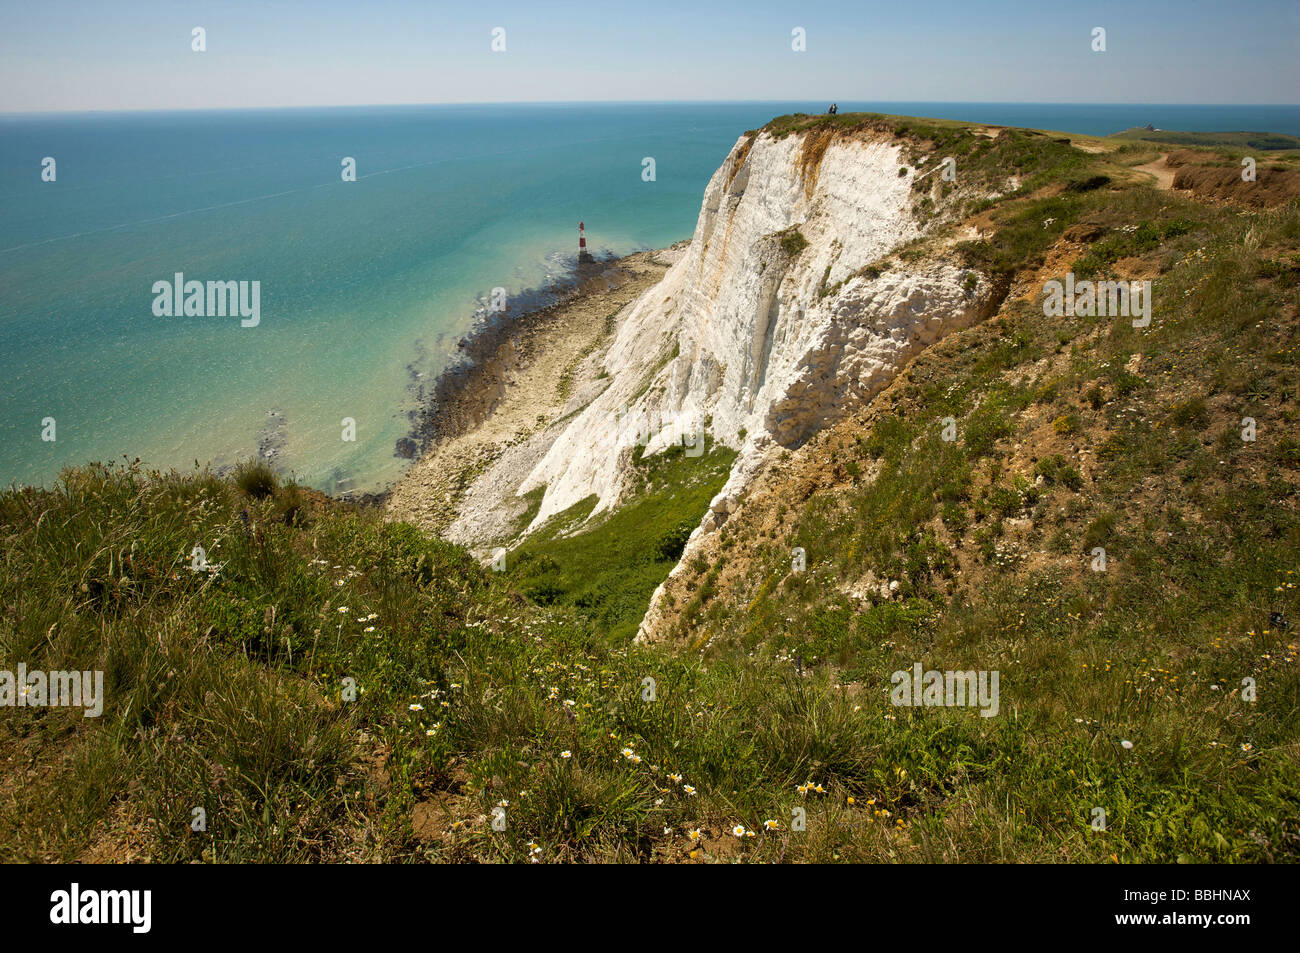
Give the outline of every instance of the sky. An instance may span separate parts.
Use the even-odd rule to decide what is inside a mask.
[[[422,103],[581,101],[876,101],[1268,104],[1300,102],[1300,0],[1156,0],[1000,2],[996,0],[836,0],[647,0],[414,2],[409,0],[0,0],[0,112],[229,108]],[[206,30],[206,52],[191,50],[193,28]],[[1106,30],[1106,52],[1091,49],[1096,26]],[[493,29],[504,29],[505,51],[492,51]],[[806,50],[792,50],[792,30],[804,30]]]

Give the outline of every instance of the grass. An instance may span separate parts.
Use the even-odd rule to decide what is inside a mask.
[[[507,558],[507,579],[540,605],[563,605],[581,608],[615,640],[629,640],[635,633],[654,589],[675,565],[687,538],[726,479],[736,453],[713,445],[700,457],[688,457],[680,445],[639,461],[633,493],[612,513],[601,517],[592,525],[583,524],[595,504],[594,498],[579,502],[525,540]]]
[[[22,709],[4,722],[3,751],[43,770],[10,774],[0,817],[7,859],[66,860],[108,857],[207,862],[536,858],[551,860],[726,858],[743,845],[763,856],[826,856],[839,849],[862,856],[889,837],[889,818],[907,786],[875,761],[884,740],[825,679],[799,680],[779,665],[754,665],[742,657],[714,666],[660,648],[632,649],[573,608],[530,608],[501,580],[456,549],[348,506],[321,500],[296,526],[272,518],[274,499],[250,500],[227,480],[97,466],[68,472],[52,491],[11,491],[0,499],[6,527],[4,655],[49,667],[101,667],[109,687],[104,717],[89,722],[73,711]],[[824,787],[846,779],[875,807],[845,826],[819,824],[844,811],[844,794]],[[644,475],[650,498],[686,461],[650,461]],[[807,803],[815,836],[789,842],[790,808]],[[436,837],[421,836],[421,807],[453,805]],[[209,540],[214,570],[191,573],[188,553],[194,538]],[[745,841],[725,832],[736,823],[757,831],[767,819],[785,830]],[[476,822],[502,803],[509,822],[503,832]],[[727,461],[716,449],[693,466],[713,470]],[[826,794],[795,792],[812,777]],[[647,677],[658,685],[653,703],[644,700]],[[205,830],[193,830],[196,807],[204,810]]]
[[[278,478],[270,466],[262,461],[251,461],[242,464],[236,468],[233,481],[240,492],[251,497],[261,499],[272,495],[278,487]]]
[[[5,719],[0,737],[7,761],[44,765],[45,771],[10,775],[0,813],[7,859],[69,861],[105,850],[119,857],[134,844],[153,861],[290,861],[346,856],[354,836],[355,800],[366,785],[356,741],[358,725],[389,733],[398,705],[437,679],[464,614],[459,607],[485,583],[468,554],[402,526],[389,526],[314,494],[310,515],[299,509],[289,520],[279,505],[288,488],[265,495],[266,482],[142,472],[138,467],[93,466],[67,471],[52,491],[10,490],[0,498],[5,534],[0,650],[7,670],[24,660],[32,668],[104,671],[106,708],[97,720],[68,709],[16,709]],[[211,824],[205,837],[189,830],[194,808],[204,808]],[[345,677],[362,686],[356,704],[339,703]],[[195,571],[195,546],[203,546],[208,559]]]
[[[1074,272],[1081,277],[1090,277],[1106,270],[1123,258],[1141,256],[1164,245],[1172,238],[1186,234],[1196,228],[1196,223],[1182,218],[1163,222],[1143,221],[1127,230],[1111,234],[1089,248],[1088,252],[1074,263]]]

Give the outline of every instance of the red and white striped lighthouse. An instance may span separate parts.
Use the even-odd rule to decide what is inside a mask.
[[[587,245],[585,235],[585,227],[584,223],[580,221],[579,226],[579,256],[580,260],[584,260],[587,256]]]

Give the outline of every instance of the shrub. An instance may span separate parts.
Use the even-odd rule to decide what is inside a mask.
[[[1140,376],[1121,369],[1113,376],[1113,380],[1117,397],[1125,397],[1132,393],[1145,382]]]
[[[1175,425],[1183,427],[1192,426],[1203,429],[1209,422],[1209,411],[1204,398],[1198,396],[1178,403],[1173,406],[1170,413],[1170,419]]]
[[[270,466],[262,461],[254,460],[238,465],[233,478],[235,485],[242,494],[252,498],[261,499],[273,495],[278,487],[278,478]]]
[[[1040,495],[1039,488],[1024,477],[1018,474],[1013,479],[1013,485],[1015,492],[1020,496],[1023,507],[1031,507],[1038,502]]]
[[[1066,414],[1060,416],[1054,420],[1052,426],[1055,433],[1062,435],[1069,435],[1077,433],[1080,428],[1080,423],[1077,415],[1071,414]]]
[[[1131,232],[1115,232],[1095,244],[1074,263],[1073,269],[1080,278],[1091,277],[1123,258],[1141,255],[1160,247],[1168,239],[1182,235],[1197,227],[1197,223],[1184,219],[1176,219],[1165,222],[1143,221]]]
[[[1116,515],[1112,512],[1107,512],[1097,516],[1089,523],[1084,536],[1084,549],[1089,551],[1095,547],[1104,546],[1110,543],[1114,535],[1116,524]]]
[[[941,510],[941,517],[944,523],[958,539],[964,534],[970,522],[969,515],[964,507],[954,502],[945,502]]]
[[[1061,484],[1072,490],[1078,490],[1082,485],[1082,476],[1076,468],[1067,464],[1063,456],[1059,454],[1054,454],[1036,463],[1035,473],[1042,476],[1045,482],[1049,485]]]
[[[988,501],[993,512],[1004,517],[1014,516],[1024,508],[1024,501],[1021,494],[1010,488],[999,486],[990,491],[988,495]]]
[[[1065,191],[1073,193],[1083,193],[1095,190],[1110,183],[1110,177],[1102,174],[1098,174],[1080,180],[1072,181],[1066,184]]]
[[[965,444],[972,457],[977,458],[993,453],[997,440],[1010,436],[1014,431],[1014,427],[1002,408],[994,406],[984,407],[972,415],[965,429]]]
[[[795,258],[810,244],[797,227],[792,227],[780,233],[780,245],[787,255]]]
[[[661,535],[656,543],[654,551],[657,558],[662,561],[676,561],[680,559],[686,544],[697,523],[691,520],[687,519],[679,522]]]

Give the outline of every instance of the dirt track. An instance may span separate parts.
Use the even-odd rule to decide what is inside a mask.
[[[1159,158],[1152,162],[1134,167],[1136,169],[1150,174],[1155,177],[1157,188],[1164,190],[1172,190],[1176,171],[1165,165],[1166,154],[1162,154]]]

